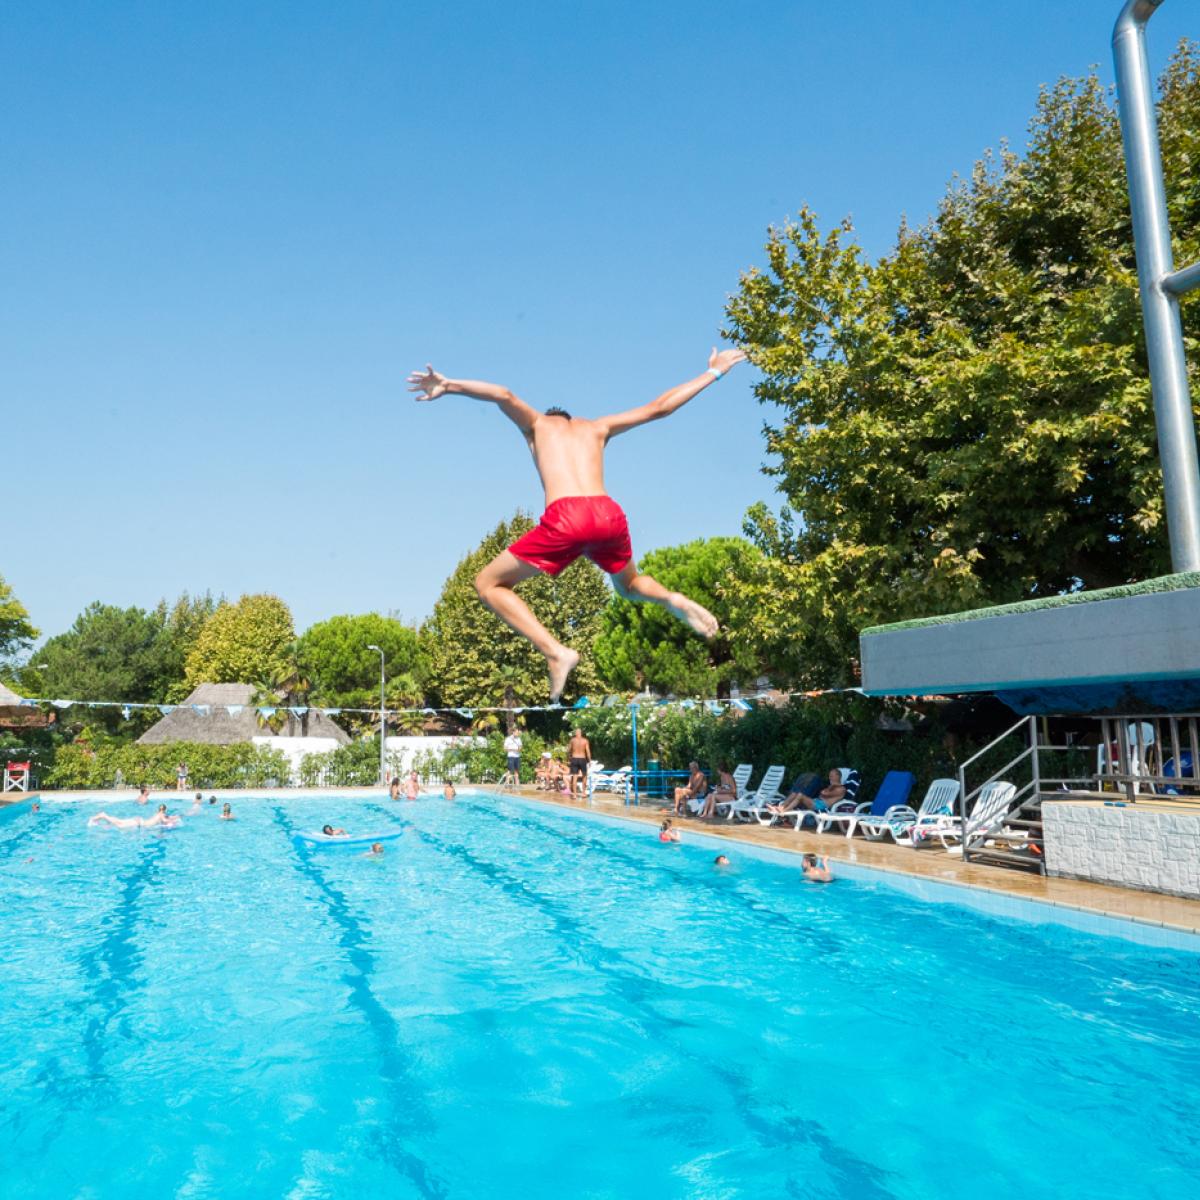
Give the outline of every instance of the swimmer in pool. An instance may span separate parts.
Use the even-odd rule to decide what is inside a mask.
[[[393,801],[398,801],[400,797],[400,782],[398,777],[393,777],[389,785],[389,799]]]
[[[235,820],[236,818],[232,812],[230,803],[226,802],[223,807],[222,811],[220,815],[220,819],[225,820]]]
[[[669,819],[664,819],[661,825],[658,837],[661,843],[680,842],[680,832],[672,827],[672,821]]]
[[[826,858],[818,856],[812,853],[805,853],[802,858],[802,869],[805,880],[809,882],[827,883],[834,879]]]
[[[140,829],[160,827],[165,828],[173,828],[178,824],[179,818],[167,815],[164,806],[151,817],[145,818],[136,817],[130,818],[113,817],[102,811],[92,816],[88,822],[89,827],[97,825],[106,824],[111,827],[121,829]]]
[[[374,842],[363,856],[367,858],[375,858],[384,855],[384,847],[382,843],[378,842]]]
[[[725,867],[730,865],[730,860],[725,854],[718,854],[714,860],[714,865],[718,867]]]
[[[148,803],[150,794],[150,788],[144,784],[139,786],[139,791],[137,796],[134,801],[139,804],[144,804]]]
[[[40,803],[35,801],[31,806],[30,813],[36,813],[40,812]]]
[[[217,803],[217,799],[215,795],[210,795],[209,799],[208,801],[209,805],[214,805]]]
[[[453,801],[456,797],[456,791],[454,787],[451,783],[445,783],[443,790],[443,797],[448,801]]]
[[[420,784],[418,775],[415,769],[410,771],[406,781],[405,794],[407,800],[412,801],[416,800],[420,790]]]
[[[339,827],[334,827],[331,825],[327,824],[322,827],[322,832],[325,836],[332,837],[341,837],[348,836],[345,830]]]

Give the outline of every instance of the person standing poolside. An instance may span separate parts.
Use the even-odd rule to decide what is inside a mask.
[[[520,782],[519,770],[522,741],[520,733],[514,729],[503,741],[503,747],[506,753],[507,767],[502,782],[502,786],[519,786]]]
[[[188,776],[188,768],[186,763],[180,762],[177,767],[177,790],[182,791],[186,789]]]
[[[546,509],[539,524],[483,568],[474,581],[481,601],[515,631],[529,639],[547,661],[551,703],[559,703],[567,679],[580,658],[578,651],[563,645],[544,627],[513,588],[539,571],[554,576],[583,554],[611,576],[616,592],[627,600],[659,604],[708,640],[717,634],[718,623],[710,612],[680,592],[670,591],[635,567],[626,514],[606,493],[603,470],[604,452],[611,438],[671,414],[745,359],[744,351],[712,349],[706,372],[665,392],[647,404],[599,419],[576,418],[557,406],[541,414],[504,387],[484,382],[448,379],[430,366],[409,375],[409,389],[419,401],[431,401],[448,394],[459,394],[496,404],[523,434],[544,488]]]
[[[708,780],[696,761],[691,761],[689,765],[689,779],[686,786],[675,788],[673,813],[677,816],[686,816],[689,810],[687,805],[690,800],[703,798],[708,791]]]
[[[573,796],[577,792],[582,795],[585,789],[588,770],[591,758],[590,743],[579,728],[574,728],[568,747],[569,763],[569,790]]]

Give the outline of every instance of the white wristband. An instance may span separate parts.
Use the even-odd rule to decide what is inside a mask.
[[[723,376],[723,372],[713,367],[707,368],[707,372],[713,375],[716,380],[720,380]]]

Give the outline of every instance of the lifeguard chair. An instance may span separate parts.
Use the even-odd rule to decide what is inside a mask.
[[[15,791],[24,792],[29,790],[31,761],[23,762],[8,762],[5,768],[3,782],[3,792]]]

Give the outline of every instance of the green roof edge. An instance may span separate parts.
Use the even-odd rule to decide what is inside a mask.
[[[1071,605],[1200,587],[1200,571],[1172,574],[1143,581],[1099,590],[1069,593],[931,617],[916,618],[890,624],[867,627],[861,631],[861,637],[916,628],[963,622],[978,619],[1050,609]]]

